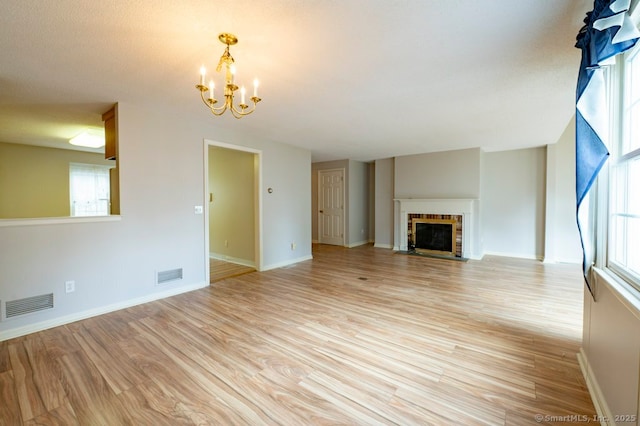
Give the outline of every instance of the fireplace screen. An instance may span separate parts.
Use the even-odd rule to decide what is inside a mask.
[[[443,254],[456,256],[456,221],[445,219],[419,219],[417,218],[412,220],[412,228],[413,244],[417,252],[422,252]]]

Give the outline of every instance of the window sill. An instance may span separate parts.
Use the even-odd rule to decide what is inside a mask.
[[[121,215],[111,215],[109,216],[94,216],[72,217],[60,217],[38,218],[3,219],[0,219],[0,227],[14,227],[21,226],[44,225],[66,224],[77,223],[85,223],[108,222],[121,221]]]
[[[597,278],[597,285],[603,284],[610,288],[613,294],[640,320],[640,293],[635,288],[608,269],[594,268]],[[596,296],[597,294],[597,287],[596,289]]]

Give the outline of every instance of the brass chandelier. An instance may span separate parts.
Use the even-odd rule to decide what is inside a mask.
[[[213,80],[209,80],[209,85],[205,85],[206,70],[203,65],[200,70],[200,83],[195,86],[200,92],[202,100],[214,115],[220,116],[228,110],[234,117],[238,119],[250,114],[255,111],[257,103],[262,100],[257,95],[259,81],[254,79],[253,94],[250,98],[254,105],[249,109],[249,105],[245,102],[246,90],[244,86],[239,88],[235,83],[235,75],[236,71],[233,58],[229,51],[229,46],[237,44],[238,40],[236,36],[230,33],[221,33],[218,38],[226,47],[222,55],[216,68],[216,72],[220,72],[224,64],[225,70],[224,99],[223,104],[219,106],[214,106],[219,102],[215,97],[215,86]],[[236,106],[234,103],[235,92],[239,89],[240,93],[240,103]],[[204,94],[208,91],[208,95]]]

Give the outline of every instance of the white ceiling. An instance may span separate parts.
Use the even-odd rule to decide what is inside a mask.
[[[3,0],[0,9],[0,141],[25,143],[62,144],[88,126],[102,126],[100,114],[119,101],[169,109],[177,117],[185,115],[253,135],[310,149],[315,161],[350,158],[364,161],[401,155],[475,147],[491,150],[513,149],[555,143],[574,113],[575,84],[580,56],[573,43],[586,11],[592,8],[593,0],[264,0],[125,0],[103,1],[69,0]],[[230,49],[238,67],[238,80],[250,85],[254,77],[259,77],[261,102],[256,113],[239,121],[229,117],[214,117],[203,107],[195,86],[202,63],[212,71],[225,47],[216,39],[219,32],[234,32],[240,43]]]

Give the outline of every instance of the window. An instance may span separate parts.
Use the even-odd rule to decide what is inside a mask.
[[[616,118],[618,131],[614,133],[614,142],[610,149],[612,155],[609,170],[609,180],[608,257],[607,266],[620,276],[640,289],[640,49],[639,46],[622,55],[617,64],[619,68],[618,91],[620,111]]]
[[[109,167],[99,165],[71,163],[69,168],[70,180],[70,208],[71,216],[105,216],[110,214],[110,188]]]

